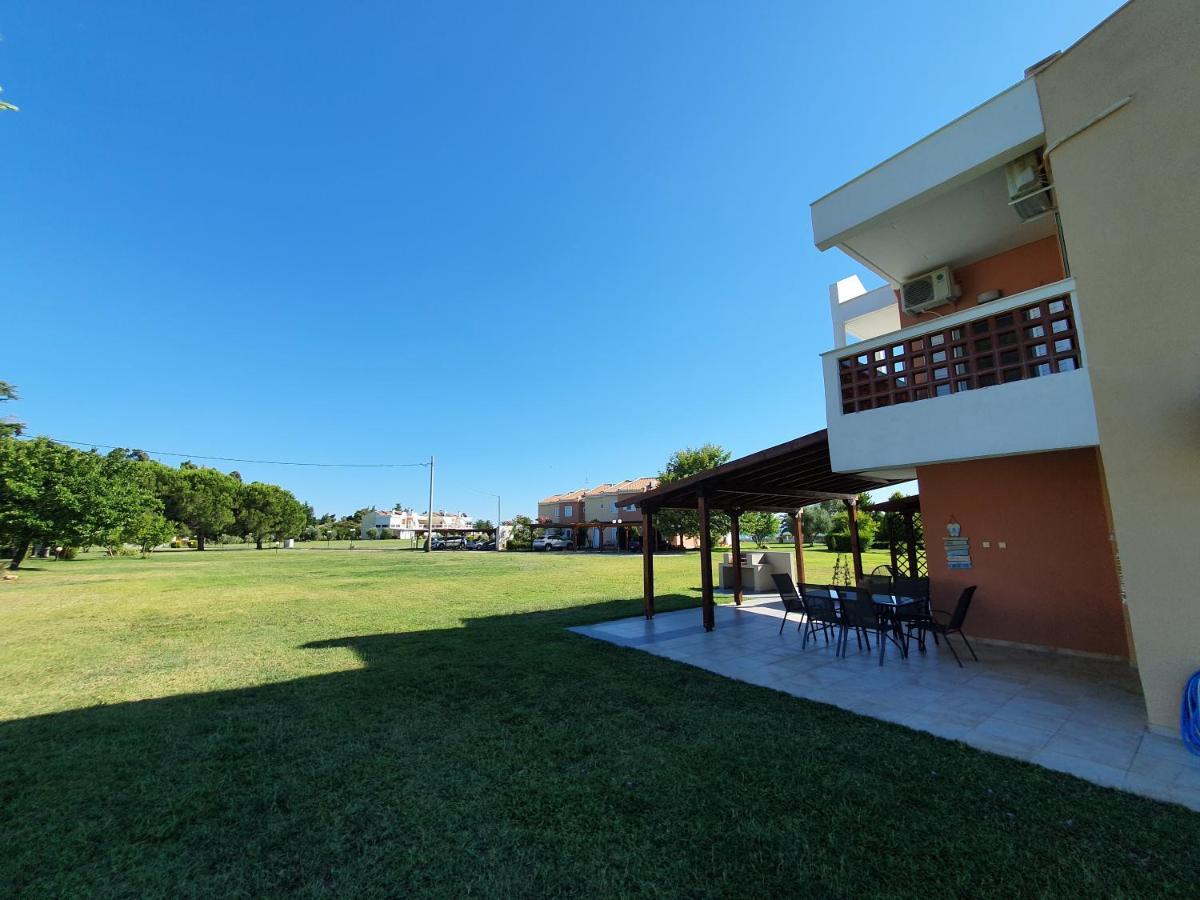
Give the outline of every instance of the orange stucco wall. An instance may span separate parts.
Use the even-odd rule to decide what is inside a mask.
[[[917,468],[935,608],[950,610],[964,586],[978,585],[966,627],[967,635],[1123,657],[1130,655],[1097,453],[1091,448],[941,464]],[[951,515],[961,526],[961,537],[969,538],[973,569],[949,570],[942,543]]]
[[[954,278],[961,291],[961,297],[951,306],[938,307],[934,312],[942,316],[961,308],[977,307],[977,295],[983,292],[998,289],[1008,296],[1063,279],[1065,275],[1057,237],[1051,236],[954,269]],[[925,313],[916,317],[907,315],[901,311],[901,327],[931,320],[933,313]]]

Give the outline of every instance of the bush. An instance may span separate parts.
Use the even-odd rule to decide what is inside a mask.
[[[844,553],[851,552],[848,516],[842,512],[833,517],[832,530],[824,536],[827,548],[835,552]],[[866,550],[874,546],[876,533],[879,526],[877,520],[864,516],[858,520],[858,531],[861,549]]]
[[[222,545],[228,545],[241,544],[246,542],[246,538],[240,535],[222,534],[217,537],[216,543]]]
[[[72,560],[77,558],[78,554],[78,548],[71,546],[62,546],[57,553],[57,558],[61,560]]]
[[[368,529],[365,535],[366,539],[371,540],[375,540],[378,536],[378,532],[373,528]]]

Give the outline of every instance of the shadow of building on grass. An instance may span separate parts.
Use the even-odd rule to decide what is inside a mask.
[[[446,630],[337,637],[305,648],[352,647],[363,668],[253,687],[76,710],[0,723],[0,895],[115,896],[409,894],[787,893],[806,883],[815,893],[865,893],[881,887],[878,846],[918,830],[933,859],[955,854],[975,861],[941,886],[949,893],[970,893],[982,870],[1019,858],[1039,877],[1033,892],[1140,890],[1186,883],[1200,838],[1200,817],[927,736],[570,633],[565,628],[639,614],[640,600],[622,600],[550,611],[483,617]],[[660,610],[697,606],[694,596],[658,597]],[[904,873],[920,872],[919,858],[906,857]]]

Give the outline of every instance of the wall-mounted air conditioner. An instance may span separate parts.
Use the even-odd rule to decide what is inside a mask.
[[[1023,222],[1037,218],[1054,208],[1052,186],[1049,181],[1044,163],[1036,150],[1006,164],[1005,169],[1009,198],[1009,205],[1013,207]]]
[[[900,288],[902,307],[906,314],[915,315],[936,307],[948,304],[959,295],[959,291],[953,280],[950,267],[941,267],[902,283]]]

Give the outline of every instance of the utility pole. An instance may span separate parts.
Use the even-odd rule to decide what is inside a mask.
[[[428,512],[427,519],[427,539],[425,552],[431,552],[432,548],[433,530],[433,518],[435,463],[435,457],[431,455],[430,460]]]
[[[497,495],[497,515],[495,537],[495,549],[498,553],[500,550],[501,522],[501,499],[500,495]]]

